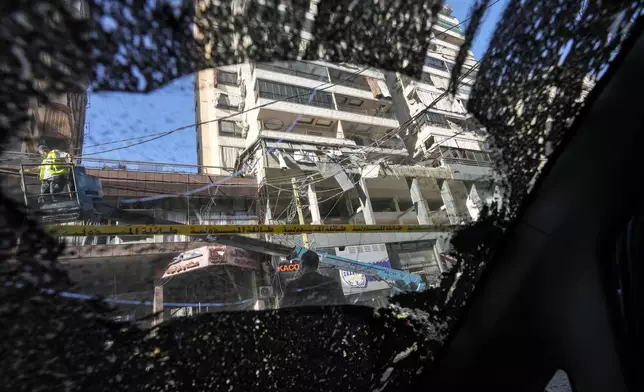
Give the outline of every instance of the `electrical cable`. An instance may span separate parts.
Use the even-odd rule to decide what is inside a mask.
[[[150,136],[150,139],[129,145],[97,152],[87,154],[83,154],[83,157],[109,152],[132,147],[162,138],[176,132],[198,126],[235,117],[254,110],[259,109],[278,103],[287,101],[291,99],[309,95],[316,91],[324,91],[335,86],[340,82],[347,81],[351,78],[360,74],[372,67],[367,67],[353,73],[343,80],[341,79],[334,82],[326,82],[312,89],[312,93],[306,93],[293,95],[277,100],[249,108],[220,118],[208,120],[184,126],[168,131],[135,138],[131,138],[126,140],[131,140]],[[124,141],[127,139],[119,141],[106,142],[106,144],[112,144]],[[100,143],[92,146],[93,147],[102,145]],[[319,88],[328,84],[329,85],[323,88]]]
[[[397,136],[402,131],[407,129],[406,127],[428,112],[430,110],[442,99],[449,94],[449,90],[442,93],[423,109],[399,126],[397,131],[391,131],[379,139],[375,141],[370,145],[365,147],[370,147],[372,152],[375,147],[371,147],[377,144],[389,140]],[[470,68],[467,73],[466,73],[459,78],[459,82],[469,75],[477,68],[481,61],[478,61],[475,65]],[[468,131],[466,128],[436,144],[440,145],[461,134]],[[352,158],[349,156],[336,163],[340,165]],[[370,159],[374,160],[384,155],[389,155],[385,153],[382,153],[377,156]],[[333,174],[334,175],[338,174],[345,169],[343,169]],[[309,176],[312,177],[320,173],[317,172]],[[325,180],[326,178],[321,179],[317,181],[318,182]],[[382,140],[388,137],[390,137],[386,140]]]
[[[218,181],[191,191],[178,194],[180,196],[187,196],[204,190],[225,182],[241,175],[249,169],[241,168],[241,169],[230,175]],[[173,195],[169,195],[148,197],[137,199],[130,199],[121,201],[121,203],[128,204],[145,201],[157,200],[173,196],[177,196],[177,194]],[[290,133],[300,119],[301,114],[298,114],[293,122],[288,128],[285,133]],[[318,89],[313,89],[308,100],[309,105],[317,93]],[[273,147],[265,152],[265,155],[272,153],[277,147]],[[358,74],[370,68],[370,66],[359,71]],[[283,138],[280,138],[277,143],[282,142]],[[269,103],[262,105],[267,107]],[[257,164],[258,160],[254,163]]]
[[[255,107],[223,118],[210,120],[189,126],[181,127],[158,136],[123,148],[127,148],[160,138],[171,133],[181,130],[211,122],[218,121],[245,113],[251,110],[262,108],[281,101],[279,100],[256,106]],[[443,34],[458,27],[472,17],[468,17],[462,21],[439,33]],[[246,170],[242,169],[232,175],[227,177],[217,183],[222,183],[243,173]],[[427,106],[432,106],[446,95],[448,93],[446,92],[442,94],[433,102]],[[322,91],[332,87],[340,81],[333,83],[327,87],[321,89],[318,91]],[[310,101],[315,94],[318,88],[314,88],[308,101]],[[370,67],[368,67],[351,75],[350,77],[360,74]],[[469,75],[475,67],[472,67],[460,80]],[[501,0],[496,0],[486,8],[488,9],[500,1]],[[95,155],[103,152],[114,151],[114,149],[104,151],[85,155]],[[292,97],[285,98],[285,100],[309,94],[306,94],[299,94]],[[287,133],[291,131],[295,123],[295,121],[287,131]],[[135,201],[146,201],[149,198],[143,198]],[[163,197],[157,196],[150,200],[156,200]],[[317,87],[320,87],[329,82],[327,82]],[[125,201],[126,202],[135,202],[130,200]],[[413,118],[415,120],[418,116],[418,115]],[[402,130],[402,126],[398,128]],[[296,119],[299,119],[299,114]]]

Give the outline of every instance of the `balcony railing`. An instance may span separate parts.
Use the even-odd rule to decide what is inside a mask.
[[[436,161],[434,163],[434,167],[449,164],[457,164],[471,166],[490,167],[494,167],[490,154],[484,151],[477,151],[464,149],[445,147],[441,147],[436,151],[438,154]]]
[[[270,63],[258,63],[255,68],[268,70],[277,72],[281,73],[285,73],[296,76],[315,80],[319,81],[328,82],[329,80],[328,75],[321,75],[305,71],[299,70],[292,68],[280,66]]]
[[[477,160],[466,159],[456,158],[441,158],[443,165],[448,164],[457,164],[471,166],[489,167],[493,167],[494,166],[492,162],[481,161]]]
[[[398,139],[387,139],[389,140],[380,141],[380,142],[376,141],[376,146],[381,148],[398,149],[406,149],[405,144],[402,140]]]
[[[459,25],[452,23],[439,19],[436,20],[436,25],[443,27],[448,30],[453,32],[462,34],[462,32]]]
[[[393,119],[397,119],[395,113],[391,112],[379,112],[379,110],[375,108],[371,109],[367,109],[354,107],[345,105],[338,105],[338,110],[370,116]]]
[[[362,83],[358,81],[350,81],[345,79],[340,76],[331,79],[331,82],[340,85],[344,86],[358,89],[366,91],[371,91],[370,87],[369,86],[365,80],[364,83]]]
[[[316,106],[330,109],[334,109],[332,102],[327,102],[314,99],[309,102],[309,97],[301,96],[296,97],[279,94],[264,92],[259,91],[258,97],[267,99],[276,100],[282,100],[288,102],[312,106]]]
[[[326,130],[314,129],[294,127],[289,133],[291,134],[298,135],[312,136],[316,137],[333,138],[335,139],[335,127],[332,131]],[[266,132],[287,133],[287,128],[280,130],[274,130],[263,128],[261,132]]]

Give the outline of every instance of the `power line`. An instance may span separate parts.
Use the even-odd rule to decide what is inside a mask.
[[[402,124],[396,129],[389,132],[366,147],[370,147],[372,152],[375,147],[374,145],[391,139],[399,135],[403,130],[407,130],[407,127],[432,109],[437,103],[448,95],[450,91],[446,90],[424,108]],[[468,71],[459,78],[459,82],[471,74],[477,68],[481,61],[479,61],[474,65]],[[453,138],[467,131],[467,129],[463,129],[462,131],[458,132],[437,144],[440,145]],[[351,159],[350,155],[339,162],[336,163],[341,166],[346,161]],[[307,177],[310,178],[321,173],[317,172]],[[313,184],[325,180],[326,178],[310,183]],[[338,174],[344,170],[344,167],[340,170],[332,175]],[[382,153],[375,158],[388,154]],[[369,151],[365,151],[365,153],[369,153]],[[352,185],[358,184],[357,182]]]
[[[115,151],[132,147],[156,140],[179,131],[218,121],[229,119],[254,110],[259,109],[278,103],[290,100],[291,99],[309,95],[312,93],[303,93],[294,95],[270,102],[252,107],[221,118],[213,119],[191,124],[167,131],[154,134],[115,141],[107,142],[103,144],[97,144],[90,147],[94,147],[102,145],[113,144],[125,141],[140,139],[140,138],[153,136],[149,139],[129,145],[87,154],[83,154],[83,157],[109,152]],[[344,81],[348,81],[353,77],[358,75],[372,67],[367,67],[351,74],[344,79],[340,79],[333,82],[326,82],[314,88],[313,91],[324,91],[335,86],[339,83]],[[329,85],[323,88],[319,88],[327,84]]]
[[[286,98],[261,105],[242,111],[238,113],[213,120],[209,120],[202,122],[193,124],[168,131],[126,139],[87,146],[86,148],[112,144],[127,141],[139,139],[145,137],[153,137],[152,139],[131,145],[122,147],[123,148],[127,148],[152,141],[178,131],[205,124],[216,121],[224,120],[250,111],[268,106],[272,104],[307,95],[309,94],[298,94]],[[441,35],[459,27],[472,18],[468,17],[458,23],[438,33]],[[343,81],[349,81],[350,78],[360,74],[371,67],[368,67],[350,75]],[[343,80],[339,80],[324,88],[319,89],[318,91],[323,91],[336,85]],[[485,9],[487,10],[496,4],[501,0],[495,0]],[[85,155],[93,155],[105,152],[115,151],[114,149]],[[315,88],[317,89],[322,86],[332,82],[327,82]]]
[[[424,114],[439,101],[447,95],[449,91],[445,91],[423,110],[400,126],[398,133],[403,130],[402,128],[407,126]],[[223,183],[244,173],[248,169],[241,169],[231,175],[226,177],[220,181],[211,184],[202,188],[206,189],[213,186]],[[275,103],[280,102],[280,100],[275,101],[260,105],[248,110],[218,119],[206,121],[209,122],[218,121],[227,118],[233,117],[251,110],[268,106]],[[154,196],[156,197],[141,198],[137,200],[125,200],[122,202],[127,203],[140,201],[155,200],[164,198],[164,196]],[[459,80],[460,81],[467,76],[469,76],[480,62],[480,60],[476,65],[469,69]],[[443,31],[442,34],[459,26],[471,18],[466,18],[465,20]],[[201,191],[204,189],[199,188],[192,191],[179,194],[182,195],[187,195]],[[312,92],[309,98],[310,102],[318,90],[316,87]],[[290,132],[300,116],[299,114],[288,130]],[[319,90],[321,91],[325,90],[337,84],[339,81]],[[351,75],[352,76],[362,73],[370,67],[368,67]],[[501,0],[496,0],[495,2],[489,5],[486,9],[488,9]],[[276,149],[276,146],[265,153],[266,155]],[[295,96],[286,98],[287,99],[307,94],[299,94]],[[147,141],[144,141],[133,145],[143,144]],[[148,141],[162,137],[161,135],[153,139],[149,139]],[[207,122],[203,122],[196,125],[200,125]],[[165,197],[173,196],[171,195],[166,195]],[[322,86],[328,83],[325,83],[319,86]],[[179,129],[184,129],[187,127],[183,127]],[[255,164],[256,165],[258,161],[256,159]]]

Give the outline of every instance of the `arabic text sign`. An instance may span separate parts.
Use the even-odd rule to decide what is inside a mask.
[[[209,264],[206,249],[207,248],[203,247],[194,250],[182,253],[174,259],[177,260],[169,265],[161,278],[165,278],[192,271],[198,269],[207,267]]]
[[[257,258],[250,252],[229,246],[219,245],[213,246],[206,246],[179,254],[168,267],[163,275],[163,278],[180,274],[202,268],[219,265],[227,265],[255,269],[259,268]]]
[[[251,252],[241,249],[229,246],[226,250],[226,260],[228,264],[240,267],[257,269],[259,268],[257,259]]]
[[[251,252],[230,246],[213,246],[209,248],[209,263],[212,265],[228,265],[255,269],[259,268],[257,258]]]
[[[102,225],[52,225],[44,227],[48,232],[57,236],[142,236],[153,235],[176,235],[203,236],[219,234],[292,234],[315,233],[364,233],[387,232],[439,232],[452,231],[457,226],[433,225],[403,225],[386,224],[382,225],[124,225],[120,226]]]

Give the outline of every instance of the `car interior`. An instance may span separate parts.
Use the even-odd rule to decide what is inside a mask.
[[[644,101],[644,75],[644,36],[629,40],[588,99],[586,106],[553,156],[523,206],[493,261],[488,265],[457,329],[438,357],[423,390],[446,390],[543,391],[556,372],[566,372],[572,391],[642,391],[644,312],[642,290],[644,279],[642,271],[642,220],[644,173],[639,162],[640,146],[644,145],[640,103]]]

